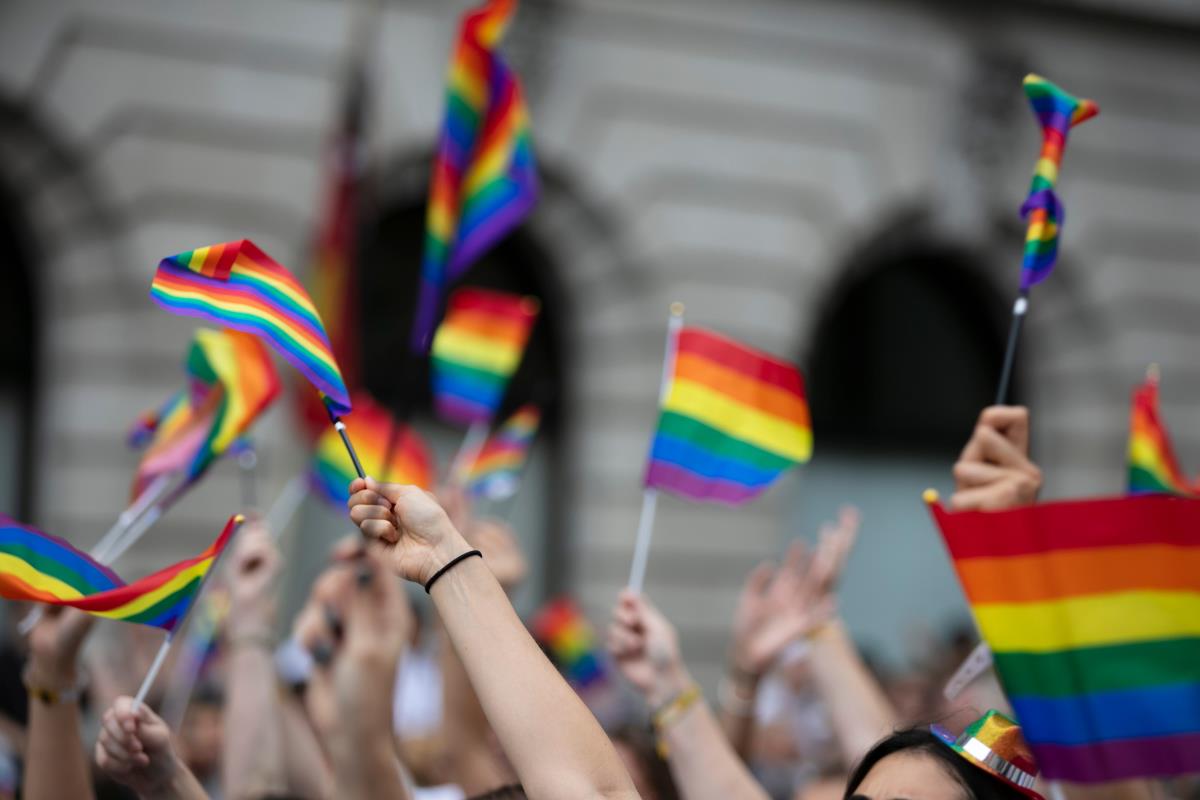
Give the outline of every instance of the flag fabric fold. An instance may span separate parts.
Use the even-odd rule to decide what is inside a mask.
[[[811,424],[802,376],[797,368],[770,355],[701,328],[684,327],[675,338],[672,369],[646,471],[645,486],[665,490],[693,500],[741,504],[764,492],[783,472],[810,459],[812,444]]]
[[[1159,405],[1159,386],[1156,378],[1149,377],[1133,392],[1128,451],[1128,492],[1132,494],[1164,492],[1187,496],[1195,494],[1195,489],[1185,475],[1176,457]]]
[[[498,51],[499,43],[516,8],[517,0],[488,0],[462,18],[448,73],[443,123],[428,196],[425,240],[412,341],[414,351],[426,353],[449,285],[523,220],[536,202],[538,187],[530,133],[530,121],[519,82]]]
[[[1052,779],[1089,783],[1200,772],[1200,501],[1160,494],[1098,500],[1054,502],[999,512],[948,512],[935,503],[931,507],[982,635],[992,650],[997,672],[1045,777]]]
[[[242,240],[203,247],[165,258],[160,262],[152,283],[151,296],[160,306],[174,313],[202,318],[219,325],[259,336],[264,339],[286,360],[299,370],[318,389],[331,413],[344,414],[351,410],[350,398],[320,317],[303,286],[288,271],[249,240]]]
[[[23,600],[72,607],[103,617],[153,626],[172,631],[186,615],[207,574],[241,522],[241,515],[231,517],[216,540],[200,555],[180,562],[131,583],[124,582],[115,573],[61,539],[41,532],[0,515],[0,596],[13,600]]]

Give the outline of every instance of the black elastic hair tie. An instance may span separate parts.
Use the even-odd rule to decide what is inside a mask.
[[[482,557],[483,554],[477,548],[463,553],[453,559],[436,572],[425,584],[424,588],[427,594],[429,594],[432,586],[438,580],[448,571],[453,567],[462,561],[470,557],[475,556]]]

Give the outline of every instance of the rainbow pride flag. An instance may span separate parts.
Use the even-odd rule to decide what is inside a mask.
[[[465,484],[467,490],[471,495],[492,500],[503,500],[513,496],[520,486],[521,473],[538,430],[540,419],[540,411],[534,404],[528,404],[519,408],[483,445],[467,474]]]
[[[231,517],[218,538],[203,553],[130,583],[125,583],[113,572],[63,540],[28,527],[0,514],[0,596],[8,599],[32,601],[77,608],[102,617],[144,624],[172,631],[186,615],[208,572],[242,521],[241,515]]]
[[[669,491],[689,499],[741,504],[764,492],[784,471],[809,459],[812,447],[811,425],[802,376],[795,366],[701,328],[685,327],[675,336],[671,380],[662,405],[658,426],[651,448],[644,485]]]
[[[1200,501],[1164,495],[1142,495],[1112,499],[1054,502],[999,512],[946,512],[937,502],[930,503],[982,635],[992,650],[998,674],[1045,778],[1089,783],[1200,772]]]
[[[537,613],[530,626],[535,639],[547,652],[553,662],[576,689],[585,689],[605,680],[607,673],[605,660],[592,627],[572,600],[562,597],[551,601]]]
[[[1128,455],[1128,492],[1132,494],[1163,492],[1184,495],[1194,495],[1194,490],[1181,468],[1174,452],[1166,426],[1159,409],[1159,389],[1157,377],[1149,376],[1134,390],[1132,401]]]
[[[450,422],[464,424],[490,421],[502,402],[508,382],[519,366],[539,310],[539,303],[535,298],[471,287],[457,290],[451,297],[445,319],[438,328],[431,351],[434,404],[438,415]]]
[[[1043,132],[1043,142],[1028,195],[1020,211],[1027,224],[1027,229],[1020,289],[1024,291],[1048,277],[1056,261],[1059,235],[1064,219],[1064,211],[1055,191],[1069,129],[1097,115],[1099,110],[1094,101],[1075,98],[1044,78],[1030,73],[1024,80],[1024,90]]]
[[[538,184],[530,136],[529,117],[518,81],[496,49],[517,6],[516,0],[489,0],[463,16],[447,79],[446,108],[428,196],[425,244],[412,341],[414,351],[426,352],[448,286],[489,249],[520,223],[536,203]]]
[[[435,463],[426,444],[413,427],[396,422],[392,415],[368,395],[360,393],[353,396],[355,413],[344,420],[348,433],[358,444],[358,455],[367,474],[381,481],[416,485],[426,489],[434,487]],[[348,486],[357,474],[336,430],[327,426],[327,430],[318,440],[313,458],[311,477],[313,485],[323,497],[343,512],[349,499]],[[396,445],[389,464],[384,464],[387,448],[393,432],[393,426],[400,426],[395,435]]]
[[[217,458],[227,452],[279,395],[280,382],[266,349],[256,337],[238,331],[199,329],[195,333],[184,363],[190,387],[173,395],[157,411],[142,414],[129,438],[144,442],[145,452],[133,479],[132,495],[135,499],[159,475],[182,473],[188,483],[197,480]]]
[[[265,339],[321,392],[326,405],[337,415],[351,411],[350,399],[321,319],[303,286],[283,267],[247,239],[198,248],[163,259],[158,266],[151,288],[151,297],[161,306],[171,312],[205,319],[225,327],[257,335]]]

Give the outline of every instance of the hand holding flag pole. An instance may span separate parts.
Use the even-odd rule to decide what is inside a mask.
[[[997,405],[1006,404],[1022,324],[1028,312],[1030,289],[1050,275],[1057,258],[1059,233],[1064,221],[1064,209],[1055,192],[1069,129],[1097,115],[1098,107],[1093,101],[1074,97],[1040,76],[1030,73],[1024,80],[1024,90],[1043,131],[1042,146],[1028,195],[1020,210],[1027,223],[1027,228],[1019,293],[1013,307],[1012,320],[996,400]]]
[[[643,491],[643,500],[635,544],[634,554],[628,586],[633,591],[640,594],[643,586],[658,497],[658,490],[647,486]],[[677,336],[683,325],[684,305],[680,302],[671,303],[658,400],[659,408],[663,404],[673,371]]]

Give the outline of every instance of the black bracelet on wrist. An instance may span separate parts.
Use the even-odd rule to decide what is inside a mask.
[[[475,549],[463,553],[451,560],[440,569],[425,583],[424,588],[428,595],[434,583],[453,567],[462,561],[473,556],[483,557],[481,551]]]

